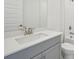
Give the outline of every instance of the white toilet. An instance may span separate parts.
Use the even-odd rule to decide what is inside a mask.
[[[63,59],[74,59],[74,45],[70,43],[66,42],[61,44],[62,50]]]

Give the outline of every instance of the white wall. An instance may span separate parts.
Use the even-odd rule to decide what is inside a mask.
[[[64,33],[65,37],[70,37],[70,36],[69,32],[75,32],[74,31],[74,2],[73,4],[72,0],[48,0],[48,28],[56,31],[60,31]],[[72,29],[73,30],[69,31],[69,27],[71,25],[72,27]]]
[[[23,10],[24,14],[24,25],[28,27],[34,27],[32,28],[42,27],[46,27],[47,23],[47,0],[24,0],[24,4],[23,2],[24,8],[24,12]]]
[[[5,38],[8,37],[14,36],[12,35],[15,34],[17,35],[16,32],[18,30],[18,26],[23,23],[23,0],[4,0],[4,26],[5,30],[4,28],[5,33],[4,31],[5,35],[4,34]]]
[[[65,0],[65,36],[69,38],[70,38],[70,36],[74,37],[75,36],[68,34],[71,32],[75,33],[74,32],[74,2],[71,1],[73,0]],[[73,27],[72,28],[72,30],[69,30],[69,26]]]
[[[70,32],[68,28],[69,28],[69,25],[73,26],[71,27],[74,28],[73,24],[74,20],[73,22],[74,12],[72,11],[74,11],[73,7],[74,8],[73,4],[74,5],[71,1],[72,0],[5,0],[5,21],[4,19],[5,23],[5,32],[13,31],[17,30],[19,24],[25,23],[23,24],[26,25],[28,27],[35,27],[33,28],[38,27],[46,27],[55,31],[60,31],[65,33],[65,37],[66,36],[68,35],[69,37],[69,32]],[[72,29],[72,32],[74,32],[74,29]]]
[[[39,0],[24,0],[23,7],[24,5],[24,12],[23,10],[24,16],[24,25],[26,25],[28,27],[40,27],[38,26],[39,24]]]
[[[22,8],[23,10],[22,4],[22,0],[5,0],[4,5],[4,22],[5,32],[16,31],[18,28],[19,24],[22,24],[23,20],[23,16],[22,12],[23,14]]]
[[[40,19],[38,20],[40,20],[39,24],[40,22],[40,27],[46,28],[47,26],[47,17],[48,17],[47,13],[48,7],[48,2],[47,4],[48,0],[40,0]]]
[[[48,0],[48,28],[53,30],[56,31],[60,31],[60,26],[61,28],[60,24],[61,26],[60,21],[61,23],[60,18],[60,0]]]

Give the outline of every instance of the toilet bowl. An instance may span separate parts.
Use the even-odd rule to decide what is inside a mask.
[[[62,43],[61,45],[62,49],[63,59],[74,59],[74,45],[70,43]]]

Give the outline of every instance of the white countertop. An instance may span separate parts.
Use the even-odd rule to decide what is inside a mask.
[[[33,41],[25,42],[27,43],[21,44],[17,43],[15,39],[14,40],[15,37],[8,38],[4,40],[5,42],[4,47],[5,45],[4,54],[6,56],[7,56],[14,53],[26,48],[27,48],[39,43],[49,39],[49,38],[57,36],[63,34],[60,32],[51,31],[47,30],[43,30],[45,31],[40,31],[40,32],[48,34],[49,35],[43,38],[38,39]],[[16,37],[17,37],[17,36],[16,35]]]

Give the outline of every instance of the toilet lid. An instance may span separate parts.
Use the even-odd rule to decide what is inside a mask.
[[[67,43],[63,43],[62,46],[62,48],[73,51],[74,49],[74,48],[73,44]]]

